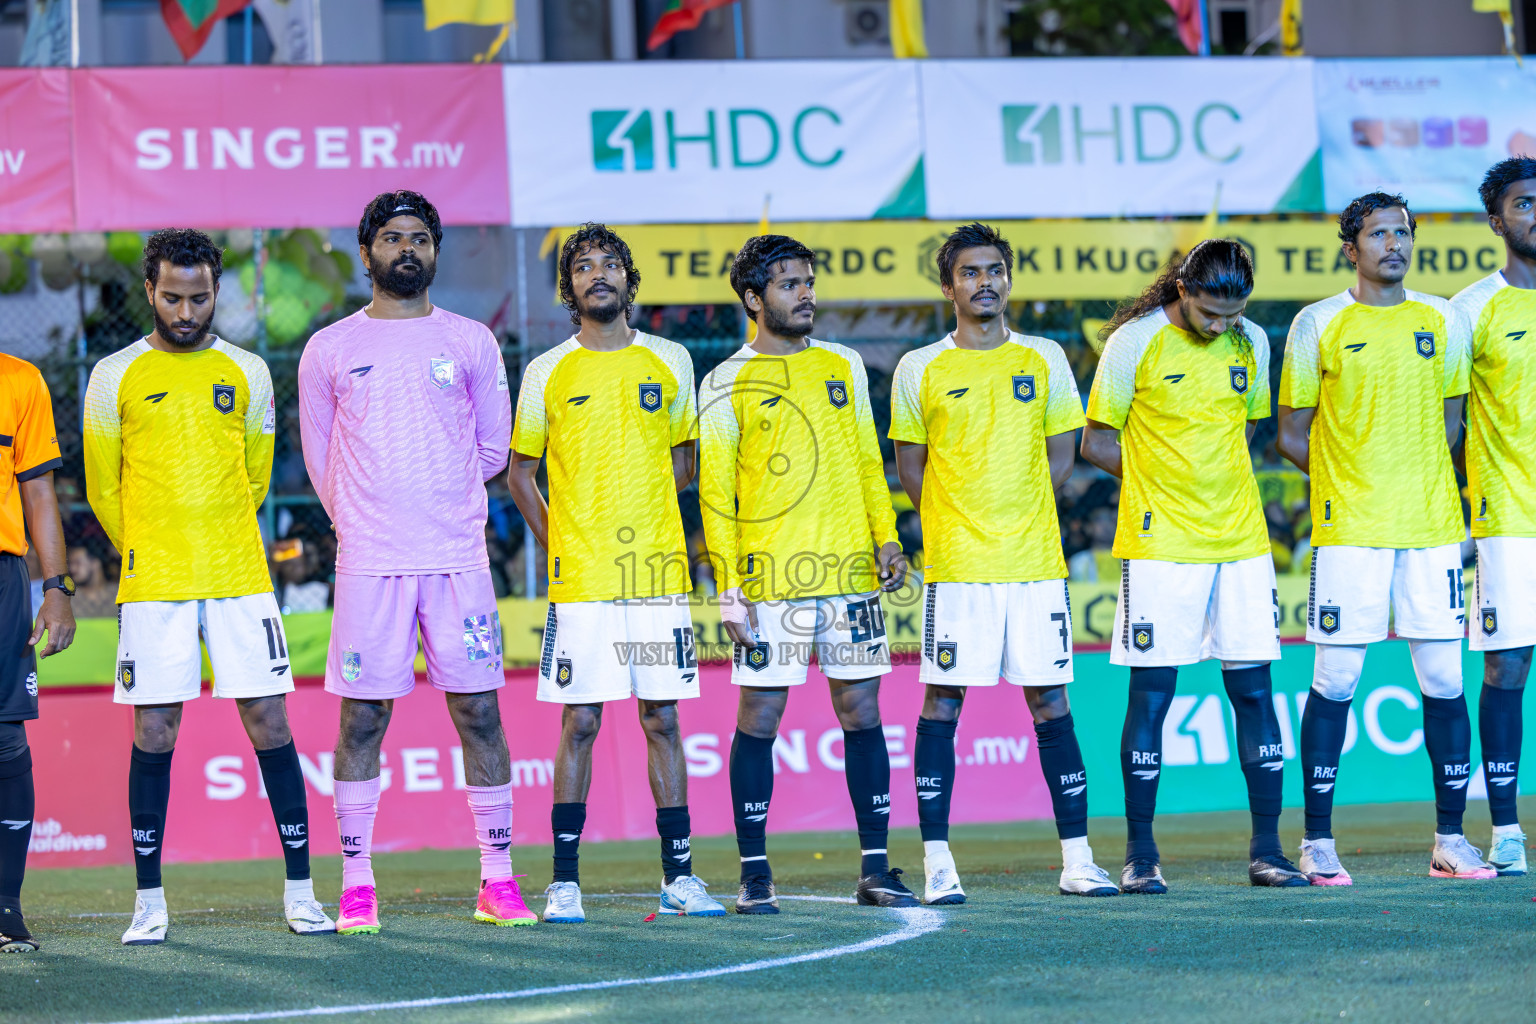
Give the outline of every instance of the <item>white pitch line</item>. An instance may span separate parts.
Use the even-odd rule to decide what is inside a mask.
[[[507,991],[387,1002],[260,1012],[167,1017],[117,1022],[113,1024],[218,1024],[371,1013],[395,1010],[408,1010],[594,991],[686,981],[695,981],[853,955],[911,940],[940,929],[943,925],[943,913],[925,908],[910,908],[891,911],[902,923],[898,930],[855,943],[801,954],[700,970],[647,977],[549,986]]]

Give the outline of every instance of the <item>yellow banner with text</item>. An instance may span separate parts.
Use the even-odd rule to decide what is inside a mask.
[[[1013,300],[1114,299],[1140,292],[1173,252],[1185,250],[1203,237],[1198,221],[992,221],[1014,248]],[[816,288],[822,302],[942,302],[934,256],[952,225],[933,221],[862,221],[773,224],[771,230],[800,239],[817,253]],[[638,298],[647,305],[728,303],[737,301],[728,281],[729,267],[741,242],[759,232],[756,224],[705,224],[697,225],[632,225],[617,229],[630,246],[643,281]],[[1316,300],[1341,291],[1354,283],[1353,270],[1341,254],[1333,220],[1250,221],[1221,221],[1215,234],[1240,239],[1254,255],[1256,272],[1255,300]],[[1481,220],[1420,223],[1409,287],[1446,297],[1504,265],[1504,245]]]

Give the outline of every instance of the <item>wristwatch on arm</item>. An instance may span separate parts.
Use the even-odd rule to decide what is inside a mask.
[[[42,589],[45,595],[51,589],[60,589],[66,597],[72,598],[76,594],[75,582],[67,573],[43,580]]]

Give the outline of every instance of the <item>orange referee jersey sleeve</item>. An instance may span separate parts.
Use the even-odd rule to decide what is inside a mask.
[[[63,466],[56,436],[50,396],[45,382],[37,368],[22,360],[0,354],[0,552],[24,555],[28,551],[19,485]]]

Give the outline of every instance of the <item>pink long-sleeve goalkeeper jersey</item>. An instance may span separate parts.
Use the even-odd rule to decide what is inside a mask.
[[[303,454],[311,481],[334,523],[338,538],[337,572],[354,575],[412,575],[462,572],[486,567],[487,481],[505,468],[509,452],[511,407],[505,366],[492,333],[481,324],[438,308],[426,317],[399,320],[373,319],[364,309],[316,333],[306,347],[298,372]]]

